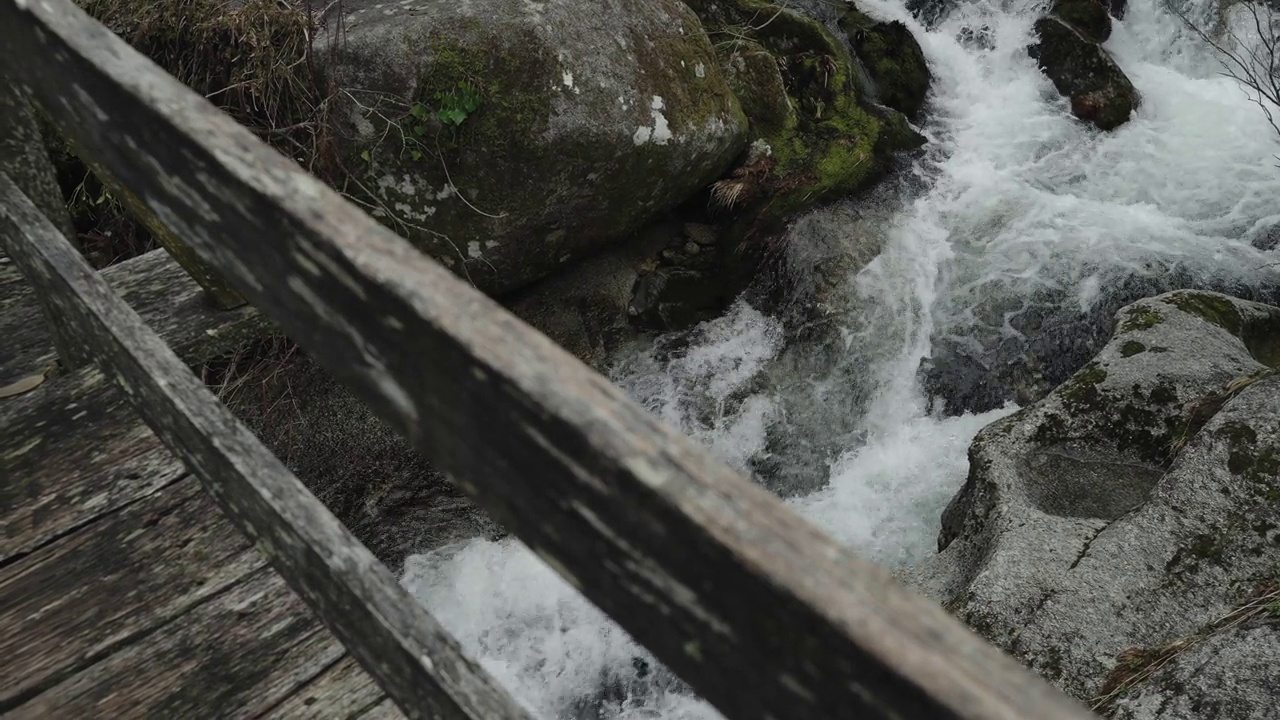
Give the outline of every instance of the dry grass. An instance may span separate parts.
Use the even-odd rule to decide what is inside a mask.
[[[1252,374],[1237,377],[1229,382],[1220,390],[1192,400],[1185,404],[1184,409],[1187,420],[1181,432],[1171,440],[1169,447],[1171,459],[1177,456],[1197,433],[1232,399],[1245,389],[1259,381],[1276,374],[1277,370],[1269,368]]]
[[[320,27],[310,3],[297,0],[79,0],[80,5],[136,49],[279,149],[307,164],[319,158],[323,143],[323,116],[329,94],[312,58],[313,40]]]
[[[330,180],[338,175],[337,148],[329,131],[328,114],[332,92],[316,67],[313,41],[331,25],[341,32],[341,0],[317,7],[311,0],[76,0],[83,9],[190,88],[203,95],[245,127],[319,177]],[[70,149],[54,152],[61,182],[85,254],[95,266],[102,267],[146,252],[158,246],[148,231],[117,202]],[[326,22],[330,17],[338,18],[337,24]],[[340,43],[328,44],[336,52]]]
[[[262,417],[269,417],[282,402],[291,402],[293,395],[289,386],[289,370],[302,358],[302,351],[296,343],[282,334],[273,334],[239,349],[230,355],[205,364],[199,368],[200,378],[226,406],[234,410],[250,408],[254,403]]]
[[[1261,584],[1233,610],[1210,624],[1197,633],[1160,646],[1149,648],[1132,647],[1125,650],[1118,656],[1116,666],[1104,681],[1098,696],[1093,699],[1092,710],[1106,713],[1116,700],[1156,674],[1184,652],[1216,634],[1231,629],[1256,618],[1272,615],[1280,615],[1280,580],[1271,580]]]

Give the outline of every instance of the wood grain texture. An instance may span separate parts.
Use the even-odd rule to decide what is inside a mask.
[[[252,718],[269,709],[342,656],[343,648],[322,626],[278,575],[263,567],[159,630],[65,679],[4,714],[11,720],[44,720],[48,718],[113,718],[136,717],[173,718]]]
[[[352,719],[372,707],[385,701],[395,708],[380,688],[360,667],[359,663],[348,655],[332,665],[308,684],[300,687],[271,711],[261,716],[261,720],[291,720],[295,719],[316,720],[339,717]],[[403,716],[397,709],[397,718]]]
[[[270,331],[272,323],[249,305],[221,311],[208,303],[199,285],[186,274],[164,250],[153,251],[107,267],[100,274],[184,360],[191,364],[203,362],[241,347],[249,341]],[[0,267],[0,339],[0,386],[49,366],[57,360],[49,330],[28,284],[12,262]]]
[[[106,656],[119,647],[173,619],[267,563],[226,519],[194,478],[189,477],[0,570],[0,654],[0,714],[40,690]],[[115,679],[122,686],[135,681],[128,676]]]
[[[0,567],[83,524],[150,494],[178,480],[185,472],[181,463],[160,442],[116,388],[95,368],[86,368],[51,378],[29,393],[0,401]]]
[[[658,422],[599,376],[384,228],[190,92],[63,0],[2,0],[0,24],[24,70],[39,78],[40,102],[81,147],[113,170],[201,255],[430,458],[495,517],[730,718],[1083,718],[1092,716],[931,603],[901,587],[885,570],[858,558],[676,431]]]
[[[355,540],[293,475],[209,393],[175,354],[109,287],[5,176],[0,176],[0,236],[10,243],[6,249],[36,289],[122,389],[151,428],[180,457],[238,527],[258,544],[274,567],[307,602],[411,718],[523,718],[527,716],[492,679],[461,651],[455,640],[400,587],[389,571]]]
[[[369,708],[357,716],[352,720],[400,720],[403,716],[397,707],[389,701],[385,701]]]

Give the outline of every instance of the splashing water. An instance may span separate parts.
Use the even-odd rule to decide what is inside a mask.
[[[933,150],[914,168],[925,189],[894,199],[882,218],[847,233],[879,244],[881,253],[846,282],[845,352],[819,377],[780,377],[775,365],[788,351],[781,322],[740,301],[725,317],[621,360],[613,378],[633,397],[746,473],[761,454],[790,463],[786,443],[769,442],[803,419],[791,407],[843,415],[811,418],[807,428],[851,424],[857,432],[837,437],[819,489],[787,501],[842,542],[887,565],[908,565],[932,552],[940,510],[965,479],[967,446],[980,428],[1017,408],[1009,405],[981,414],[941,415],[921,386],[918,369],[942,338],[981,350],[986,338],[1016,337],[1030,298],[1047,295],[1063,306],[1086,312],[1124,278],[1163,278],[1174,270],[1193,283],[1274,284],[1269,256],[1250,244],[1280,224],[1280,174],[1273,159],[1280,147],[1265,117],[1234,81],[1221,76],[1215,58],[1155,0],[1132,0],[1106,46],[1143,96],[1132,121],[1111,133],[1099,133],[1071,118],[1068,106],[1024,52],[1043,3],[973,1],[953,9],[936,28],[925,30],[895,0],[873,0],[859,4],[873,17],[904,20],[920,41],[934,75],[926,134]],[[403,582],[537,717],[714,719],[718,714],[671,679],[645,651],[517,542],[476,540],[408,560]],[[849,402],[813,402],[817,388],[856,399]]]

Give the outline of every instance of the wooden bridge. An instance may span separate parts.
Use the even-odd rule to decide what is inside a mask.
[[[0,385],[11,388],[0,404],[0,714],[7,718],[400,717],[525,718],[527,711],[490,677],[398,582],[196,378],[189,366],[229,350],[272,325],[288,333],[501,523],[730,719],[932,718],[1068,720],[1093,716],[948,616],[808,524],[772,496],[636,406],[608,382],[268,147],[65,0],[0,0],[0,213]],[[95,272],[73,247],[27,103],[51,120],[102,178],[160,226],[168,249]]]

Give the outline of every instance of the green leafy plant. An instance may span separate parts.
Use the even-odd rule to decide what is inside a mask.
[[[482,102],[482,98],[480,94],[472,84],[466,81],[459,81],[456,88],[446,92],[437,92],[435,96],[440,105],[436,114],[437,120],[446,125],[459,126],[466,120],[469,115],[479,108]]]

